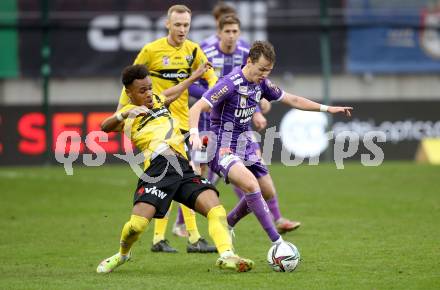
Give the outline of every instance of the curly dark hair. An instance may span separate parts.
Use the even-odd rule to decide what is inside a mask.
[[[126,87],[132,84],[134,80],[139,79],[143,79],[148,76],[149,76],[149,72],[145,65],[131,65],[126,67],[125,67],[123,71],[122,72],[122,82],[125,87]]]

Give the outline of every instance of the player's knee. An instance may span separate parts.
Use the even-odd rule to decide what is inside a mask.
[[[217,205],[217,206],[211,208],[208,213],[207,215],[208,219],[213,218],[226,218],[226,212],[225,208],[221,205]]]
[[[240,185],[242,186],[239,186],[241,190],[242,190],[246,193],[252,193],[260,190],[258,182],[255,178],[251,178],[246,180]]]
[[[270,200],[275,197],[275,192],[273,191],[262,191],[262,195],[265,200]]]
[[[130,229],[133,231],[137,233],[141,233],[144,232],[148,224],[148,219],[144,217],[135,215],[132,215],[130,221]]]

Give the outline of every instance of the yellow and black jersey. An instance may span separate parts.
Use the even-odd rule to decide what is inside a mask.
[[[188,78],[191,74],[193,70],[197,69],[200,65],[208,61],[205,55],[199,45],[187,39],[181,47],[174,47],[169,44],[166,37],[164,37],[145,45],[136,58],[133,64],[145,64],[151,75],[153,86],[153,93],[160,94],[165,90]],[[181,96],[170,105],[169,109],[173,117],[179,120],[180,124],[180,129],[187,131],[189,130],[189,118],[188,95],[187,89]],[[210,88],[216,83],[217,79],[214,71],[210,69],[201,77],[208,82]],[[130,101],[123,88],[119,102],[122,105],[126,105]]]
[[[139,116],[133,119],[129,117],[124,121],[124,132],[136,146],[140,150],[143,152],[145,158],[144,165],[144,171],[150,166],[151,159],[152,157],[170,147],[180,154],[184,157],[187,158],[184,146],[184,136],[182,135],[178,126],[178,120],[173,119],[169,111],[163,104],[165,97],[161,95],[154,95],[154,105],[150,113],[144,116]],[[125,112],[137,106],[131,104],[127,104],[118,112]]]

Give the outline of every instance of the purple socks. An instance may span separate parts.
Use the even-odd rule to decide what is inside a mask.
[[[257,192],[246,194],[245,195],[236,206],[228,215],[227,219],[230,226],[234,226],[238,221],[249,213],[249,208],[251,212],[252,211],[257,218],[259,222],[271,240],[273,242],[277,241],[280,237],[272,221],[272,218],[268,207],[262,196],[261,192],[257,191]]]
[[[272,215],[274,221],[276,221],[280,219],[281,217],[281,215],[278,203],[277,196],[275,195],[272,199],[268,200],[266,200],[266,202]]]
[[[237,204],[229,213],[227,216],[227,221],[229,226],[234,227],[237,222],[244,217],[250,213],[251,211],[248,206],[245,198],[243,197]]]

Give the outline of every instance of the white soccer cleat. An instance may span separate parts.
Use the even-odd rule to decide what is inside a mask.
[[[131,255],[129,254],[126,256],[121,256],[119,252],[111,257],[108,258],[104,260],[98,265],[97,269],[97,273],[109,273],[113,271],[114,269],[123,264],[131,258]]]

